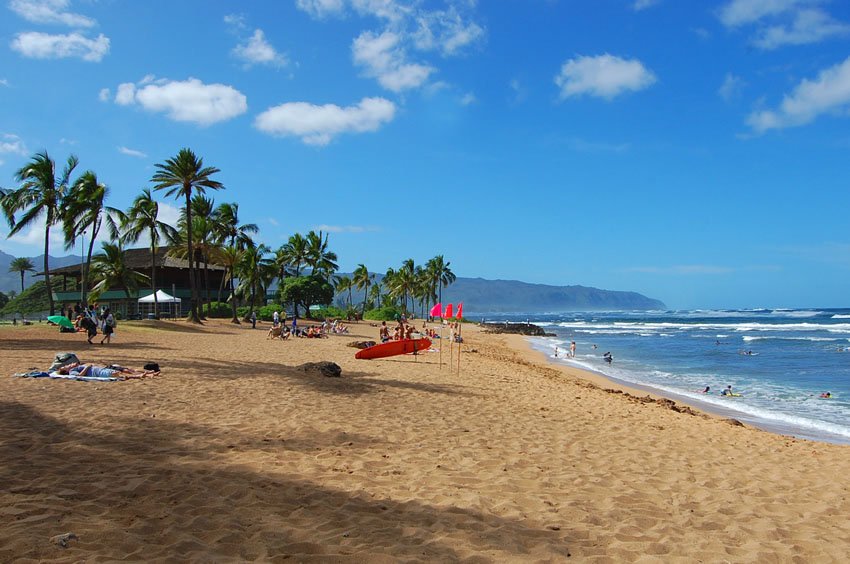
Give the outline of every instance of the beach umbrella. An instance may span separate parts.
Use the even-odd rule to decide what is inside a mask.
[[[52,316],[48,316],[46,321],[62,326],[73,329],[74,325],[67,317],[59,315]]]

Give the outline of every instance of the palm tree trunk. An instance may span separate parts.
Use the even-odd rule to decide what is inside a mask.
[[[195,273],[194,248],[192,238],[191,195],[191,189],[186,189],[186,208],[187,242],[189,266],[190,303],[190,320],[195,323],[201,323],[198,312],[198,294],[196,284]]]
[[[208,260],[208,256],[205,254],[203,254],[204,264],[205,291],[205,301],[207,305],[206,311],[206,315],[209,315],[210,311],[210,297]]]
[[[236,297],[234,287],[234,282],[233,269],[231,268],[229,279],[229,283],[230,299],[232,306],[232,316],[231,323],[241,324],[238,318],[237,308],[236,303]]]
[[[156,246],[152,241],[151,250],[151,277],[152,289],[154,297],[154,310],[155,318],[158,319],[158,303],[156,285]],[[153,236],[152,239],[153,242]]]
[[[21,293],[25,292],[24,291],[24,280],[25,270],[22,269],[20,272],[21,282]]]
[[[48,296],[50,316],[55,314],[55,307],[53,299],[49,268],[49,263],[48,259],[49,255],[49,243],[50,221],[49,216],[45,228],[44,263],[45,284]]]
[[[88,274],[90,271],[90,267],[95,239],[94,228],[93,231],[89,246],[85,263],[83,267],[81,284],[82,296],[82,305],[87,306],[88,282]]]

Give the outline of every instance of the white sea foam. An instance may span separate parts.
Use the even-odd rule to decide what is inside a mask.
[[[842,314],[837,314],[830,317],[833,319],[850,319],[850,315]]]
[[[747,342],[770,340],[804,341],[815,342],[833,342],[841,340],[837,338],[821,337],[806,337],[784,336],[742,336],[742,341]]]

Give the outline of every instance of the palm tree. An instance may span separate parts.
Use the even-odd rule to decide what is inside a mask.
[[[398,295],[400,295],[403,301],[403,311],[408,314],[407,303],[407,298],[412,292],[415,282],[416,271],[413,259],[408,259],[403,262],[402,266],[396,273],[395,283]]]
[[[82,266],[81,279],[81,302],[83,306],[87,306],[88,272],[90,268],[95,241],[103,223],[104,211],[109,210],[103,205],[109,191],[106,185],[99,182],[96,174],[90,170],[85,172],[73,183],[64,199],[63,227],[65,242],[65,249],[70,250],[76,243],[76,238],[91,227],[90,237],[86,259]]]
[[[352,296],[351,294],[353,286],[354,286],[353,281],[350,277],[346,276],[340,276],[336,277],[335,284],[335,290],[337,293],[348,292],[348,308],[350,309],[352,306]]]
[[[223,248],[220,257],[221,264],[226,268],[225,276],[228,280],[232,310],[232,317],[231,322],[237,324],[241,324],[238,318],[234,282],[235,274],[237,269],[243,260],[245,250],[239,248],[231,245]],[[249,248],[254,249],[253,241]]]
[[[230,245],[242,249],[255,245],[250,235],[258,233],[258,226],[255,224],[240,224],[238,213],[239,207],[237,203],[222,203],[213,211],[214,227],[218,236]]]
[[[187,225],[191,225],[192,237],[194,244],[195,259],[203,262],[203,279],[204,295],[201,299],[201,306],[199,310],[200,317],[204,320],[203,304],[207,303],[208,310],[210,301],[209,274],[208,264],[215,245],[214,240],[218,232],[215,220],[213,216],[213,200],[197,192],[191,199],[191,224],[185,211],[181,209],[181,216],[177,226],[186,231]],[[196,279],[197,286],[201,286],[200,273]]]
[[[272,261],[264,256],[271,250],[266,246],[261,244],[244,250],[241,261],[237,266],[239,281],[239,285],[235,292],[244,297],[249,296],[249,308],[248,317],[254,310],[258,294],[265,296],[265,289],[268,282],[276,273],[276,268]]]
[[[328,250],[328,235],[322,236],[322,232],[317,233],[311,230],[308,234],[306,239],[307,243],[307,255],[306,264],[312,268],[312,274],[319,275],[330,280],[333,274],[338,268],[336,254]]]
[[[278,254],[281,262],[285,261],[286,265],[294,268],[296,277],[300,276],[301,267],[307,263],[308,255],[307,241],[299,232],[289,237],[289,241],[279,249]]]
[[[0,205],[11,229],[7,237],[13,236],[32,223],[43,213],[46,215],[44,238],[44,269],[45,283],[51,316],[55,311],[48,261],[49,252],[50,228],[62,221],[62,207],[70,176],[78,163],[78,159],[71,154],[61,175],[57,178],[55,172],[55,164],[46,151],[35,154],[29,163],[16,172],[15,179],[22,184],[16,189],[4,191],[0,200]],[[25,210],[20,218],[16,220],[15,216],[20,210]]]
[[[451,263],[445,261],[443,255],[438,255],[428,261],[426,267],[432,279],[434,285],[440,289],[437,298],[438,303],[442,303],[441,292],[443,286],[448,286],[456,281],[456,277],[450,268]]]
[[[162,237],[171,238],[176,237],[176,229],[158,219],[159,205],[153,198],[150,189],[143,189],[141,194],[137,196],[127,211],[119,215],[121,227],[123,233],[122,240],[126,243],[136,243],[143,234],[147,234],[150,240],[151,262],[151,288],[154,295],[154,314],[158,319],[158,302],[156,294],[156,256],[159,243]]]
[[[192,225],[191,208],[191,200],[194,192],[202,194],[206,188],[217,190],[224,188],[221,183],[212,179],[211,175],[221,172],[216,167],[203,167],[203,159],[198,158],[188,147],[180,150],[177,156],[155,165],[157,171],[150,180],[155,183],[154,190],[167,190],[165,195],[185,198],[185,209],[186,225]],[[196,283],[192,233],[192,229],[187,229],[187,251],[189,263],[189,282],[191,294],[191,320],[196,323],[200,323],[198,308],[198,291]]]
[[[92,275],[96,283],[91,290],[92,301],[97,301],[103,293],[113,287],[119,287],[123,289],[128,300],[132,299],[131,291],[137,291],[140,285],[148,283],[151,279],[143,273],[130,269],[126,264],[124,251],[120,243],[107,243],[102,243],[103,254],[94,255],[92,266]]]
[[[374,279],[374,275],[370,275],[366,266],[360,263],[353,273],[353,282],[358,289],[364,289],[364,298],[362,312],[360,313],[365,313],[368,297],[369,287]]]
[[[35,270],[32,262],[29,258],[25,258],[16,258],[11,261],[9,268],[9,272],[19,272],[21,279],[21,291],[23,294],[24,288],[24,276],[26,271],[34,272]]]

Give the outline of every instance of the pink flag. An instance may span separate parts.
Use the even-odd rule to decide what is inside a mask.
[[[442,305],[441,303],[437,303],[432,307],[430,311],[430,315],[433,317],[440,317],[441,315],[442,309]]]
[[[463,304],[462,302],[458,304],[456,316],[459,320],[460,319],[462,318]]]
[[[452,316],[453,308],[452,304],[448,304],[446,307],[445,312],[443,316],[445,318],[451,318]]]

